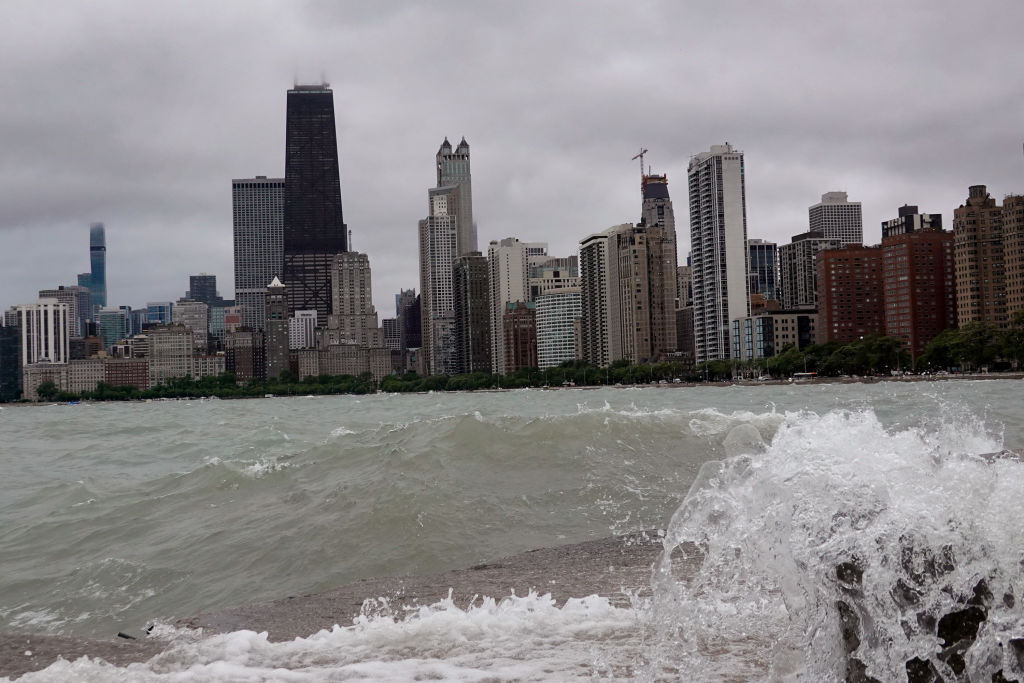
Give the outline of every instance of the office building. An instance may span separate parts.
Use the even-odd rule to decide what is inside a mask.
[[[748,246],[750,263],[749,268],[749,294],[761,294],[766,299],[781,300],[778,285],[778,249],[776,243],[758,239],[748,239]]]
[[[748,263],[744,165],[744,154],[727,143],[712,146],[709,151],[694,155],[688,166],[691,248],[691,264],[693,271],[693,291],[695,358],[696,363],[729,358],[731,354],[731,319],[748,315]]]
[[[837,239],[844,245],[851,244],[859,245],[863,244],[863,232],[861,202],[849,202],[847,192],[835,191],[823,194],[820,202],[809,207],[809,232],[819,233],[826,239]]]
[[[195,301],[199,301],[206,304],[210,307],[223,305],[224,301],[217,291],[216,275],[207,274],[189,275],[189,289],[186,291],[185,298]]]
[[[806,232],[794,236],[789,244],[782,245],[778,250],[781,297],[780,302],[783,310],[813,310],[817,308],[818,295],[816,262],[819,253],[824,250],[841,248],[844,244],[841,240],[823,237],[820,232]]]
[[[962,326],[974,322],[981,322],[1005,329],[1008,321],[1006,289],[1005,257],[1003,236],[1002,209],[990,195],[984,185],[970,186],[968,200],[954,211],[953,225],[955,274],[958,324]]]
[[[582,314],[581,290],[579,286],[556,289],[549,289],[535,301],[537,357],[537,366],[541,369],[556,367],[562,363],[576,359],[577,342],[576,337],[576,330]]]
[[[104,307],[98,310],[94,316],[99,327],[99,333],[103,341],[103,348],[107,350],[120,341],[126,339],[129,335],[128,311],[123,308]]]
[[[920,214],[917,205],[904,205],[898,209],[898,217],[896,218],[881,222],[882,238],[889,237],[925,230],[942,230],[942,214]]]
[[[818,310],[818,322],[817,335],[819,343],[833,341],[847,343],[869,336],[886,334],[884,287],[883,249],[879,246],[871,247],[852,244],[839,249],[821,251],[817,256]]]
[[[265,318],[264,303],[266,285],[281,274],[283,266],[283,235],[285,179],[258,177],[232,180],[235,297],[236,305],[242,306],[243,324],[255,330],[263,330]]]
[[[147,302],[146,306],[147,316],[147,325],[165,325],[173,323],[173,302],[167,301],[162,302]]]
[[[529,299],[529,270],[527,244],[512,236],[498,241],[491,241],[488,250],[488,275],[491,340],[491,371],[497,374],[505,374],[511,371],[506,361],[505,352],[507,348],[504,319],[510,303],[518,301],[524,302]]]
[[[436,154],[437,188],[451,190],[447,193],[453,200],[453,206],[449,207],[449,213],[457,217],[456,254],[460,256],[477,251],[477,242],[476,227],[473,220],[470,157],[469,146],[464,137],[454,150],[446,137]]]
[[[288,295],[289,289],[276,277],[266,288],[265,293],[266,327],[266,335],[265,340],[266,376],[268,380],[276,379],[289,368],[289,339],[288,314],[289,308]]]
[[[0,331],[0,402],[16,401],[21,396],[21,335],[19,326],[1,326]]]
[[[488,260],[479,251],[457,257],[454,267],[453,291],[454,296],[455,336],[458,372],[462,373],[481,372],[491,373],[491,335],[489,297],[490,293]]]
[[[401,338],[399,320],[398,318],[386,318],[381,320],[381,328],[383,333],[384,345],[389,351],[396,352],[401,352]]]
[[[421,303],[415,289],[400,290],[400,293],[395,295],[396,303],[396,315],[399,324],[400,338],[400,347],[403,351],[412,348],[420,348],[422,344],[421,315],[420,307]]]
[[[502,318],[503,360],[505,369],[501,374],[509,374],[521,369],[536,368],[538,364],[537,349],[536,308],[534,302],[522,301],[507,302]]]
[[[383,334],[379,327],[379,320],[372,299],[371,270],[367,254],[348,252],[336,255],[331,267],[332,299],[332,313],[329,317],[326,333],[327,344],[354,344],[363,348],[383,348]]]
[[[180,298],[173,306],[172,315],[173,322],[184,325],[192,331],[194,339],[194,345],[198,354],[203,355],[209,350],[209,306],[204,303]]]
[[[149,340],[149,387],[155,387],[175,378],[191,377],[195,343],[192,329],[180,323],[172,323],[171,325],[151,327],[146,333]]]
[[[314,309],[310,311],[297,311],[290,317],[288,322],[289,336],[289,350],[295,350],[314,347],[316,343],[315,331],[316,327],[317,313]]]
[[[319,85],[297,85],[287,93],[286,150],[283,243],[284,264],[282,277],[288,288],[289,311],[318,310],[318,325],[323,325],[331,311],[330,269],[335,255],[347,251],[347,229],[343,217],[333,97],[333,93],[326,83]]]

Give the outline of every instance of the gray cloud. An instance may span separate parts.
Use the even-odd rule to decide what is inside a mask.
[[[394,292],[418,285],[415,222],[426,213],[426,190],[434,183],[433,156],[443,137],[466,137],[472,147],[475,209],[481,243],[507,236],[549,241],[553,254],[568,254],[585,235],[639,216],[639,165],[629,160],[642,145],[655,172],[667,172],[676,205],[682,260],[688,243],[685,176],[689,156],[727,140],[746,152],[749,235],[783,241],[806,228],[806,208],[827,190],[842,189],[863,203],[867,240],[878,240],[878,223],[906,202],[949,217],[973,183],[986,183],[995,195],[1023,191],[1020,123],[1024,118],[1024,54],[1016,48],[1024,7],[1014,2],[685,3],[661,2],[233,3],[90,3],[53,9],[12,2],[0,9],[0,58],[4,65],[5,106],[0,109],[0,175],[5,193],[0,208],[0,307],[30,301],[38,289],[68,283],[88,267],[88,222],[107,223],[110,302],[135,306],[184,294],[189,273],[216,272],[223,295],[232,293],[230,178],[283,173],[285,92],[294,80],[329,79],[335,91],[345,213],[357,248],[372,258],[375,300],[382,316],[392,315]]]

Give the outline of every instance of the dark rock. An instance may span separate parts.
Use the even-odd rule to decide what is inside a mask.
[[[915,657],[906,663],[907,679],[908,683],[933,683],[941,680],[938,673],[930,661]]]

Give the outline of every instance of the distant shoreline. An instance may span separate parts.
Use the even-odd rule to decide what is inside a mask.
[[[326,396],[366,396],[384,394],[403,395],[422,395],[448,393],[499,393],[528,390],[593,390],[609,388],[670,388],[723,387],[790,386],[824,384],[873,384],[885,382],[899,382],[903,383],[978,380],[1015,380],[1024,379],[1024,371],[992,373],[958,373],[943,375],[859,376],[820,376],[796,379],[744,380],[740,379],[700,382],[637,383],[633,384],[520,387],[515,388],[495,387],[480,389],[467,389],[409,392],[394,392],[378,391],[372,394],[338,393],[310,394],[273,394],[261,396],[228,396],[222,397],[214,395],[174,398],[99,400],[83,399],[69,404],[86,404],[152,403],[172,401],[224,400],[255,400],[267,398],[304,398]],[[66,402],[35,402],[19,401],[0,404],[0,409],[11,407],[37,407],[70,405]]]

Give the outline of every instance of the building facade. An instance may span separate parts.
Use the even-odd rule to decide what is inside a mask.
[[[749,259],[749,285],[748,289],[750,294],[760,294],[767,299],[781,300],[778,284],[778,247],[776,243],[758,239],[748,239]]]
[[[498,241],[492,241],[489,246],[487,259],[489,271],[488,277],[490,292],[491,365],[492,371],[497,374],[505,374],[511,371],[505,357],[507,347],[504,331],[504,318],[508,310],[508,304],[517,301],[529,301],[529,265],[527,244],[512,236]]]
[[[849,202],[847,192],[835,191],[823,194],[820,202],[809,207],[809,231],[821,234],[823,238],[839,240],[843,246],[850,244],[863,245],[863,228],[861,202]]]
[[[289,313],[288,288],[276,277],[268,286],[265,291],[266,329],[265,345],[266,373],[266,379],[271,380],[276,379],[289,368]]]
[[[297,85],[287,92],[285,182],[283,224],[283,269],[281,275],[288,288],[289,311],[318,310],[318,325],[323,325],[331,311],[330,270],[334,255],[347,251],[347,228],[343,219],[338,152],[332,89],[326,84],[313,85]]]
[[[550,289],[536,300],[537,367],[541,369],[557,366],[564,362],[575,360],[577,347],[576,332],[582,313],[581,287],[567,287],[559,289]]]
[[[490,291],[488,261],[479,251],[459,256],[454,265],[453,281],[456,353],[459,373],[491,372],[491,334],[489,297]]]
[[[502,320],[503,355],[505,367],[503,374],[511,373],[521,369],[538,367],[536,316],[535,303],[526,301],[513,301],[506,304]]]
[[[898,209],[898,217],[881,223],[882,237],[885,238],[925,230],[942,230],[942,214],[920,214],[917,205],[904,205]]]
[[[204,303],[180,298],[173,307],[172,316],[173,322],[184,325],[192,331],[195,349],[201,354],[206,353],[209,347],[209,307]]]
[[[818,255],[822,250],[842,248],[843,244],[839,239],[824,238],[820,232],[808,232],[794,236],[789,244],[782,245],[779,249],[779,271],[782,297],[780,301],[782,308],[786,310],[812,310],[818,307],[817,280],[817,270],[816,265]]]
[[[99,222],[90,224],[90,261],[91,271],[89,277],[88,285],[91,295],[91,302],[94,310],[106,307],[107,303],[106,249],[105,240],[105,229],[104,224]]]
[[[954,211],[953,226],[957,313],[959,325],[977,322],[987,323],[1004,329],[1008,322],[1002,216],[1002,208],[989,194],[985,185],[970,186],[967,201]]]
[[[329,344],[340,343],[354,344],[366,348],[383,346],[383,336],[379,326],[378,318],[372,299],[371,270],[368,255],[360,253],[349,252],[335,255],[331,268],[331,292],[333,313],[328,317],[327,336]]]
[[[44,362],[55,364],[66,364],[70,358],[70,337],[69,330],[70,324],[68,307],[55,299],[40,299],[37,303],[17,306],[21,340],[21,366]]]
[[[276,277],[280,277],[283,266],[283,233],[285,178],[256,177],[232,180],[235,298],[236,304],[242,306],[243,324],[255,330],[264,330],[265,313],[263,306],[266,286]]]
[[[836,341],[846,343],[869,336],[886,334],[885,314],[883,249],[879,247],[866,247],[859,245],[848,245],[841,249],[821,251],[817,258],[818,305],[819,323],[817,334],[820,342]]]
[[[317,311],[295,311],[293,316],[289,317],[289,350],[295,350],[314,347],[316,342],[315,332],[317,315]]]
[[[1005,270],[1005,284],[1008,325],[1014,321],[1014,317],[1024,310],[1024,195],[1010,195],[1005,197],[1002,212]]]
[[[920,354],[928,343],[945,329],[957,327],[953,233],[934,229],[916,229],[890,235],[882,239],[886,335],[903,339],[914,358]]]
[[[581,319],[580,328],[580,352],[583,360],[599,367],[605,367],[623,357],[618,254],[618,235],[633,228],[629,223],[618,225],[586,238],[580,242]]]
[[[194,341],[193,330],[181,323],[172,323],[171,325],[151,327],[147,332],[149,339],[149,387],[155,387],[165,383],[174,378],[190,377],[193,369]]]
[[[462,256],[477,251],[477,241],[476,228],[473,220],[471,174],[469,146],[464,137],[454,151],[446,137],[436,154],[437,183],[436,188],[450,189],[449,194],[454,199],[448,213],[457,216],[456,255]]]
[[[710,151],[698,154],[691,159],[688,169],[691,240],[691,264],[693,271],[695,361],[699,363],[731,357],[731,319],[748,315],[748,265],[744,165],[744,154],[727,144],[711,146]]]

